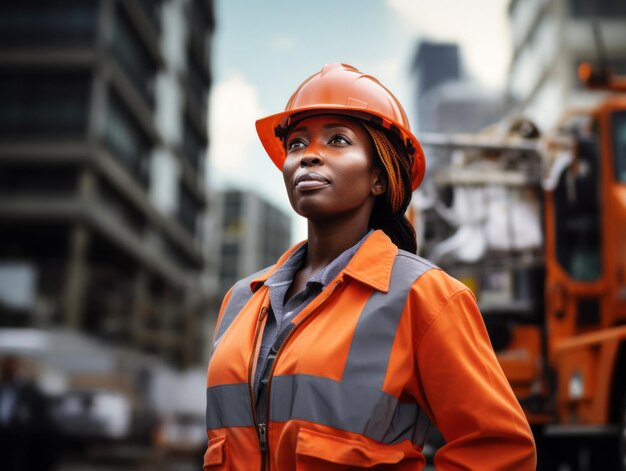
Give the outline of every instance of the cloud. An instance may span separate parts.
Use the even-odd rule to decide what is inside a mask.
[[[402,57],[398,56],[386,57],[383,61],[382,61],[374,65],[371,73],[385,84],[390,83],[406,71],[402,70],[405,65]]]
[[[210,164],[212,168],[212,177],[224,176],[236,179],[237,175],[245,169],[252,147],[256,142],[257,138],[254,125],[255,120],[263,114],[259,104],[257,89],[239,73],[230,76],[214,85],[211,90],[210,107]],[[214,183],[215,178],[211,178]]]
[[[253,191],[290,214],[291,210],[285,192],[281,174],[267,156],[257,136],[254,123],[259,118],[266,115],[260,105],[257,87],[241,73],[234,73],[212,86],[210,101],[210,134],[208,184],[213,190],[236,189]]]
[[[457,42],[462,48],[463,58],[471,75],[488,85],[502,85],[506,77],[510,47],[510,36],[506,11],[506,2],[502,0],[481,0],[481,3],[459,0],[439,0],[435,3],[415,0],[387,0],[387,4],[398,16],[404,28],[420,37],[441,41]]]

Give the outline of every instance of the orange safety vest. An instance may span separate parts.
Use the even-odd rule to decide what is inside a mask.
[[[204,470],[343,470],[348,467],[418,471],[426,465],[422,450],[430,420],[439,428],[448,443],[436,454],[436,469],[507,470],[535,470],[535,449],[528,423],[496,359],[474,297],[466,287],[421,258],[398,249],[382,231],[375,231],[368,237],[341,273],[291,321],[294,325],[275,358],[267,387],[266,418],[257,417],[252,386],[258,352],[269,306],[269,289],[263,284],[297,247],[284,254],[275,266],[238,282],[226,295],[220,312],[207,379],[207,429],[209,444],[204,460]]]

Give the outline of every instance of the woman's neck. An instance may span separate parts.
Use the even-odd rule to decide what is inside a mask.
[[[343,252],[357,243],[368,232],[368,224],[361,221],[344,220],[326,221],[319,223],[309,220],[308,225],[308,244],[306,260],[303,266],[312,272],[316,272],[329,264]]]

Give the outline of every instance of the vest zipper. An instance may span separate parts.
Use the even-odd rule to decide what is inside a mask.
[[[261,452],[267,452],[267,428],[265,423],[260,423],[257,428],[258,428],[260,444],[260,448]]]
[[[314,313],[323,306],[336,290],[342,283],[342,281],[336,281],[333,285],[324,299],[304,317],[299,321],[289,333],[280,346],[277,352],[268,377],[266,392],[266,398],[265,419],[267,423],[263,424],[263,432],[265,436],[265,446],[268,450],[268,442],[267,438],[270,421],[270,399],[271,385],[274,372],[278,359],[285,346],[296,330]],[[268,452],[266,455],[267,465],[267,469],[269,469],[270,461],[270,456]],[[263,471],[266,469],[263,462],[261,469]]]
[[[248,385],[253,421],[259,440],[259,446],[261,453],[261,471],[265,471],[265,466],[267,450],[267,431],[265,423],[258,423],[256,413],[256,401],[252,386],[253,365],[256,354],[257,346],[262,324],[268,312],[268,308],[264,306],[259,313],[255,330],[252,354],[250,357],[248,368],[249,373],[248,380]]]

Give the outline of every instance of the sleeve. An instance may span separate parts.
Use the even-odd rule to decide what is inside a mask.
[[[497,470],[522,471],[536,470],[536,452],[533,437],[524,414],[498,362],[490,342],[484,323],[473,296],[469,290],[463,289],[454,293],[433,317],[432,321],[421,337],[416,349],[418,372],[427,412],[446,440],[446,444],[435,454],[435,463],[437,471],[470,470],[493,471]]]

